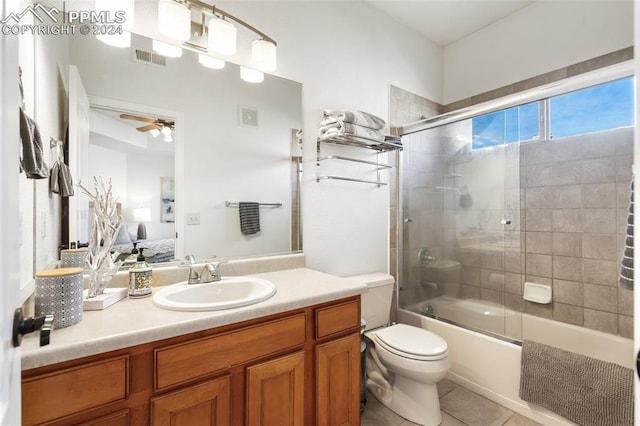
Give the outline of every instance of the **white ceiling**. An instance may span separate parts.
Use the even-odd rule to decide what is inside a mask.
[[[365,0],[370,4],[401,23],[419,32],[440,46],[445,46],[455,41],[465,37],[533,3],[536,0]]]

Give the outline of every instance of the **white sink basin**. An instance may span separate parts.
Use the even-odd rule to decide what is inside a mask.
[[[251,277],[224,277],[221,281],[199,284],[189,284],[183,282],[168,286],[155,293],[153,297],[153,303],[160,308],[179,311],[207,311],[220,310],[244,306],[260,302],[272,297],[276,292],[275,284],[263,279]]]

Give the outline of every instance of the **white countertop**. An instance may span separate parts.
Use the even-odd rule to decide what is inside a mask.
[[[72,326],[51,331],[50,345],[39,347],[39,331],[24,336],[21,348],[22,371],[38,367],[163,339],[274,314],[364,293],[368,287],[356,281],[335,276],[305,268],[293,269],[255,274],[251,276],[263,278],[274,283],[277,290],[276,294],[268,300],[248,306],[220,311],[198,312],[181,312],[162,309],[153,305],[151,297],[140,299],[124,299],[102,311],[84,311],[82,321]]]

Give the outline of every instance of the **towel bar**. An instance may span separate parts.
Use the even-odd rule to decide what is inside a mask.
[[[320,182],[320,180],[341,180],[355,182],[373,184],[379,186],[383,185],[387,185],[387,183],[379,181],[375,181],[359,179],[342,177],[334,176],[319,176],[316,178],[316,182]]]
[[[259,203],[260,206],[273,207],[282,207],[282,203],[281,202],[277,202],[275,203]],[[239,203],[237,202],[233,202],[225,201],[225,206],[228,207],[239,207]]]

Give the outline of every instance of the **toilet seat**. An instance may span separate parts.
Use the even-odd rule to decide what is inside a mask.
[[[446,357],[448,353],[448,347],[446,341],[439,336],[433,333],[423,329],[403,324],[397,324],[372,333],[377,343],[386,350],[401,357],[420,361],[433,361],[442,359]]]

